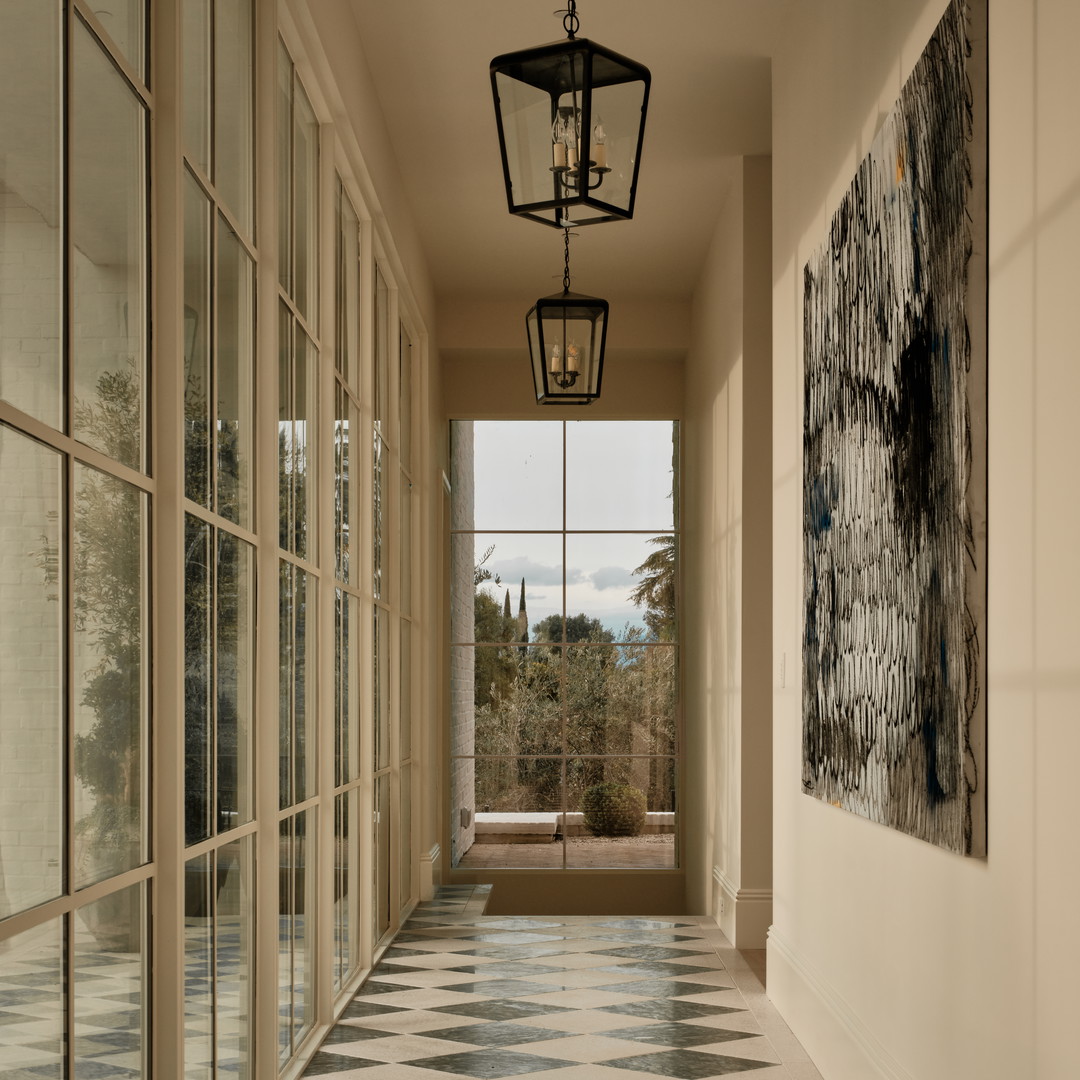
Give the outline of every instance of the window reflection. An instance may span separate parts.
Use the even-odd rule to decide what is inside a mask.
[[[74,274],[73,366],[75,389],[74,432],[79,439],[134,469],[143,468],[147,300],[147,184],[146,161],[147,120],[145,107],[79,19],[75,19],[70,131],[71,185],[70,210]]]
[[[73,644],[75,681],[75,827],[77,842],[75,883],[78,888],[139,865],[145,856],[146,752],[145,626],[146,622],[146,497],[130,484],[86,466],[75,465],[74,595],[75,631]]]
[[[61,455],[0,424],[0,474],[25,478],[17,491],[7,487],[0,503],[0,572],[3,582],[4,608],[0,634],[0,821],[20,824],[0,830],[0,917],[30,908],[59,894],[61,886],[63,779],[63,741],[62,652],[66,591],[61,534]]]

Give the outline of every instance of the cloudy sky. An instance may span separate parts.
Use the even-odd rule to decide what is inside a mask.
[[[490,547],[495,548],[485,565],[502,579],[501,587],[487,586],[501,601],[506,588],[510,588],[512,609],[516,614],[521,580],[524,576],[530,625],[551,614],[563,612],[564,565],[566,614],[587,613],[620,635],[625,623],[641,625],[641,611],[627,598],[638,580],[632,573],[654,549],[648,538],[672,528],[672,422],[574,421],[476,421],[475,426],[475,548],[477,560]],[[628,530],[617,536],[605,530]]]

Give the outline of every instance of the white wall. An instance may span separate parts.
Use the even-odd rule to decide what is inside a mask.
[[[771,866],[770,531],[770,281],[769,277],[770,159],[758,157],[736,163],[731,187],[723,203],[708,259],[694,296],[691,348],[687,362],[684,437],[683,665],[686,762],[686,864],[688,911],[714,915],[730,939],[741,947],[763,948],[771,911]]]
[[[1074,555],[1078,530],[1075,403],[1080,395],[1075,319],[1080,243],[1080,148],[1075,137],[1080,81],[1075,61],[1080,12],[1075,0],[990,0],[989,505],[987,677],[989,852],[987,860],[963,859],[800,794],[800,679],[774,682],[775,909],[769,947],[769,993],[828,1080],[874,1077],[1055,1080],[1076,1075],[1075,1019],[1080,931],[1074,904],[1080,886],[1072,782],[1080,752],[1080,567]],[[801,654],[802,266],[825,233],[829,218],[944,8],[944,0],[822,0],[793,8],[788,39],[774,63],[774,363],[773,367],[774,679],[783,655],[791,674]]]

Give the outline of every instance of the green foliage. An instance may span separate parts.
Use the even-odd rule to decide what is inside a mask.
[[[79,781],[96,799],[91,816],[100,843],[114,843],[129,838],[138,821],[142,679],[142,636],[144,574],[141,538],[142,497],[131,485],[93,469],[81,469],[75,495],[74,596],[75,623],[86,653],[97,660],[86,671],[82,702],[94,718],[75,738],[75,769]],[[77,407],[77,423],[92,443],[114,460],[138,463],[141,393],[133,364],[120,370],[103,374],[97,382],[95,400]]]
[[[646,819],[646,798],[644,793],[633,786],[612,782],[601,782],[586,789],[581,801],[584,823],[591,833],[600,836],[633,836],[641,833]]]
[[[636,607],[644,605],[646,609],[643,619],[653,639],[660,641],[673,641],[676,637],[676,538],[672,535],[662,535],[648,540],[657,548],[632,573],[641,576],[641,580],[629,595]]]
[[[604,627],[599,619],[591,618],[583,612],[566,618],[566,631],[565,642],[570,643],[610,643],[615,640],[614,635]],[[559,614],[553,614],[533,625],[533,640],[537,642],[563,642],[563,619]]]

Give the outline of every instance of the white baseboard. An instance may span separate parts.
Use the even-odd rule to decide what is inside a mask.
[[[729,940],[738,948],[761,949],[766,947],[767,935],[772,919],[772,907],[773,895],[771,889],[752,889],[736,887],[720,867],[713,866],[713,877],[715,884],[712,915]]]
[[[790,1028],[827,1080],[916,1080],[913,1076],[888,1052],[858,1014],[820,972],[779,935],[774,927],[769,929],[767,949],[767,993]]]
[[[435,842],[429,851],[420,854],[419,881],[420,900],[427,901],[434,898],[438,875],[437,871],[441,857],[441,846]]]

